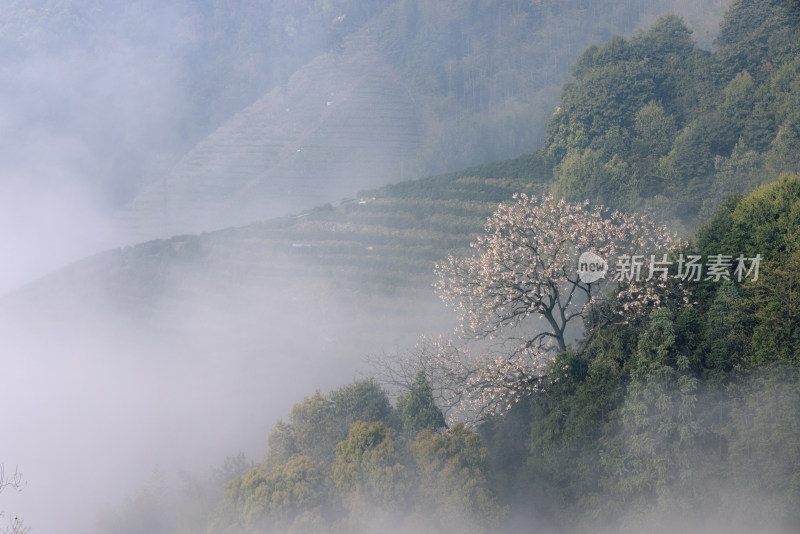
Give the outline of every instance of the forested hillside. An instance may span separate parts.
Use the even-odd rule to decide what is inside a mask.
[[[588,48],[577,61],[541,148],[535,155],[359,193],[354,200],[250,227],[146,245],[156,256],[172,251],[184,258],[180,243],[192,243],[195,250],[280,235],[288,254],[301,254],[306,271],[334,276],[337,287],[377,295],[427,285],[435,262],[440,273],[462,282],[460,295],[453,298],[448,279],[438,285],[440,295],[465,306],[476,306],[511,329],[491,331],[504,345],[480,345],[466,337],[422,342],[418,348],[375,358],[374,377],[304,398],[270,431],[264,456],[256,464],[229,463],[226,484],[195,482],[192,528],[178,500],[169,508],[143,494],[104,519],[103,529],[124,532],[128,517],[151,518],[144,528],[187,532],[201,523],[211,532],[505,532],[796,532],[800,526],[800,190],[800,121],[799,4],[781,0],[738,0],[725,15],[715,52],[700,50],[680,17],[663,17],[639,35]],[[501,288],[517,288],[515,275],[531,284],[535,274],[521,267],[527,244],[503,224],[521,224],[531,240],[552,227],[531,225],[513,213],[531,213],[568,234],[566,250],[596,229],[570,230],[585,201],[648,214],[641,226],[663,223],[690,239],[663,256],[676,286],[654,283],[641,291],[623,278],[578,313],[583,324],[563,348],[536,354],[534,344],[513,345],[551,327],[503,316]],[[515,395],[498,409],[461,420],[454,406],[491,381]],[[483,253],[507,263],[497,282],[479,278],[491,269],[459,260]],[[680,273],[686,259],[699,258],[718,268],[696,278]],[[512,191],[539,197],[549,190],[556,195],[540,210]],[[120,252],[135,264],[145,258],[143,245]],[[453,376],[465,378],[457,395],[446,396]],[[535,291],[529,287],[516,302],[531,305]],[[480,350],[494,350],[488,360],[469,360]],[[467,323],[464,334],[489,335]],[[750,270],[740,272],[736,258],[749,262]],[[573,286],[588,289],[569,270]],[[511,241],[508,250],[486,246]],[[552,315],[553,303],[535,311]],[[636,224],[619,224],[635,236]],[[489,293],[472,291],[488,283]],[[470,361],[488,364],[469,369]]]
[[[233,478],[220,494],[220,477],[208,482],[188,479],[186,489],[194,496],[190,515],[180,499],[168,506],[145,491],[102,523],[104,529],[125,532],[131,517],[148,518],[143,527],[184,531],[189,520],[208,525],[209,532],[328,532],[395,531],[451,532],[453,527],[479,533],[531,528],[560,532],[606,531],[695,532],[794,532],[798,527],[798,467],[800,463],[800,371],[800,307],[798,301],[800,174],[788,174],[744,197],[731,197],[700,230],[685,254],[761,257],[759,275],[702,280],[689,284],[693,302],[671,300],[667,291],[660,307],[644,308],[636,321],[627,316],[600,328],[582,351],[573,346],[549,359],[533,390],[496,415],[487,416],[469,428],[451,416],[447,424],[437,403],[438,375],[429,380],[422,366],[401,389],[394,406],[378,381],[359,381],[324,394],[317,392],[294,405],[288,417],[270,431],[265,458],[253,466],[240,460],[223,471]],[[423,354],[391,354],[388,362],[432,362]]]
[[[210,532],[288,531],[343,532],[383,530],[449,532],[454,528],[490,532],[533,524],[558,531],[672,531],[793,532],[800,523],[797,513],[800,422],[796,406],[800,399],[800,308],[798,301],[800,174],[786,175],[746,196],[730,199],[700,231],[689,253],[761,256],[760,275],[740,283],[734,278],[698,281],[691,289],[697,301],[689,306],[668,299],[637,322],[623,321],[602,328],[583,351],[569,350],[553,357],[538,381],[538,389],[500,415],[490,416],[471,431],[453,419],[447,429],[422,368],[392,409],[385,392],[374,382],[358,382],[322,396],[319,392],[294,406],[287,423],[281,422],[271,431],[266,458],[226,486],[219,509],[211,515]]]
[[[565,87],[562,102],[548,126],[548,134],[542,151],[555,165],[556,193],[574,201],[587,198],[622,209],[649,211],[663,220],[678,219],[689,228],[709,216],[727,195],[744,193],[784,172],[797,170],[800,155],[799,82],[797,7],[791,2],[736,2],[724,18],[714,54],[697,49],[684,22],[674,16],[662,19],[640,36],[629,40],[617,38],[602,46],[587,49],[573,67],[574,80]]]

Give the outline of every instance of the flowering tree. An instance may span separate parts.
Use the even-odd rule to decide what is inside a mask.
[[[628,322],[673,299],[686,304],[689,298],[679,279],[668,276],[669,253],[684,244],[648,218],[605,210],[602,206],[590,207],[588,202],[571,203],[545,195],[540,202],[520,193],[511,204],[502,204],[486,223],[486,232],[472,243],[475,253],[468,256],[451,256],[435,267],[439,278],[436,287],[441,298],[459,313],[461,341],[424,339],[419,346],[406,354],[379,363],[377,373],[380,380],[403,388],[420,368],[425,371],[448,419],[475,421],[488,414],[506,411],[517,401],[541,387],[544,369],[557,352],[565,352],[573,339],[579,343],[571,348],[581,353],[599,329],[611,321]],[[598,262],[593,273],[579,272],[579,258],[585,253]],[[606,295],[615,290],[615,308],[599,305]]]
[[[574,322],[587,323],[586,342],[598,326],[592,313],[598,298],[614,283],[623,283],[626,290],[637,290],[641,298],[657,298],[654,292],[642,292],[642,283],[637,289],[631,268],[651,270],[640,274],[653,280],[653,265],[626,265],[613,281],[602,278],[591,283],[584,282],[578,272],[578,257],[588,251],[597,257],[615,261],[619,258],[644,257],[646,252],[670,252],[678,243],[664,228],[654,224],[645,217],[629,215],[618,212],[608,213],[600,206],[590,209],[588,201],[579,204],[557,201],[550,195],[544,196],[539,204],[524,194],[515,196],[516,203],[500,206],[486,223],[486,233],[471,244],[477,253],[467,257],[450,256],[436,268],[439,275],[437,288],[441,298],[459,311],[463,331],[480,338],[494,338],[532,318],[544,319],[544,328],[522,330],[519,347],[512,354],[538,354],[567,349],[567,327]],[[655,278],[657,283],[666,281],[666,273],[658,272]]]
[[[544,368],[556,352],[566,351],[571,338],[579,341],[576,351],[582,352],[598,329],[612,320],[626,320],[620,314],[600,314],[598,304],[613,288],[618,289],[620,309],[630,316],[650,305],[662,303],[668,293],[674,289],[667,275],[667,254],[682,243],[646,217],[607,211],[602,206],[590,207],[588,202],[570,203],[547,194],[539,202],[521,193],[514,197],[515,202],[501,205],[486,223],[486,233],[471,244],[476,253],[469,256],[451,256],[437,266],[437,290],[442,299],[458,311],[462,334],[477,340],[500,340],[502,348],[460,360],[459,373],[466,376],[466,395],[480,411],[496,412],[509,408],[510,404],[536,388]],[[606,276],[583,277],[577,261],[583,252],[616,266],[616,273],[601,271]]]

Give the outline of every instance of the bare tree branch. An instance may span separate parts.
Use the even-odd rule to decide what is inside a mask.
[[[20,491],[24,489],[25,483],[20,472],[17,465],[13,474],[8,478],[6,478],[4,465],[0,463],[0,493],[8,487]]]
[[[14,473],[7,478],[5,472],[4,465],[0,463],[0,494],[7,488],[13,489],[17,491],[22,491],[26,484],[17,466],[15,468]],[[0,528],[0,534],[25,534],[31,530],[23,525],[23,520],[17,516],[9,519],[9,525]],[[5,514],[0,510],[0,519]]]

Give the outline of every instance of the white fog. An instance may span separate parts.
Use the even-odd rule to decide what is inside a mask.
[[[264,1],[200,1],[0,0],[0,462],[8,477],[18,470],[25,483],[20,492],[6,486],[0,494],[0,533],[15,516],[34,534],[97,534],[146,488],[170,500],[196,480],[206,483],[227,459],[242,452],[250,467],[265,460],[269,431],[305,398],[369,377],[368,356],[406,352],[423,336],[452,332],[458,319],[433,290],[434,264],[452,253],[464,253],[488,214],[527,178],[516,168],[494,177],[491,162],[527,157],[558,136],[547,129],[563,96],[596,58],[583,53],[590,45],[605,46],[616,34],[635,41],[662,15],[676,12],[692,31],[698,57],[710,57],[723,13],[736,2],[635,1],[449,2],[438,7],[410,0]],[[532,196],[547,192],[569,162],[556,161],[555,151],[547,155],[546,180],[529,184]],[[513,509],[504,525],[527,529],[528,511]],[[490,162],[475,181],[445,174]],[[528,426],[520,434],[528,455],[536,444]],[[646,206],[678,210],[661,195]],[[719,156],[708,168],[721,172],[727,160]],[[511,456],[519,444],[493,445]],[[583,326],[566,333],[577,346]],[[673,108],[695,101],[681,93]],[[437,175],[429,183],[407,181]],[[508,472],[490,481],[501,486]],[[534,472],[530,462],[516,474]]]

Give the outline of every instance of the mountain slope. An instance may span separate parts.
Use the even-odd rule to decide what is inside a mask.
[[[242,224],[271,215],[295,211],[334,200],[353,190],[376,185],[375,180],[399,181],[410,164],[409,159],[422,142],[419,112],[408,89],[391,66],[375,54],[366,51],[355,55],[327,54],[318,58],[293,75],[286,86],[275,89],[238,114],[189,152],[167,176],[139,195],[123,214],[138,235],[146,238]]]
[[[498,204],[518,192],[540,194],[547,190],[549,172],[539,157],[528,156],[453,173],[360,192],[357,199],[347,199],[335,207],[329,204],[294,215],[198,235],[184,235],[109,251],[72,265],[11,296],[11,301],[39,301],[62,302],[66,309],[78,302],[85,308],[108,305],[134,316],[148,315],[166,305],[202,295],[222,295],[238,291],[254,293],[272,290],[275,286],[292,287],[298,300],[307,288],[330,293],[340,299],[369,302],[382,308],[398,297],[409,302],[418,297],[431,298],[432,265],[450,251],[465,248]]]
[[[702,11],[679,1],[654,3],[647,0],[604,3],[573,1],[510,5],[452,0],[432,6],[415,0],[368,7],[356,1],[310,6],[307,15],[287,17],[284,32],[302,31],[305,22],[324,25],[327,42],[314,48],[327,50],[283,80],[276,80],[272,90],[228,120],[189,150],[172,169],[148,177],[147,184],[121,212],[122,226],[137,240],[210,230],[278,216],[337,200],[353,191],[531,152],[540,143],[546,122],[558,100],[558,91],[579,51],[591,43],[605,41],[613,34],[629,34],[640,24],[664,12],[680,11],[701,29],[718,20],[726,2],[714,1]],[[240,39],[257,48],[260,37],[250,33]],[[710,40],[706,30],[698,37]]]

